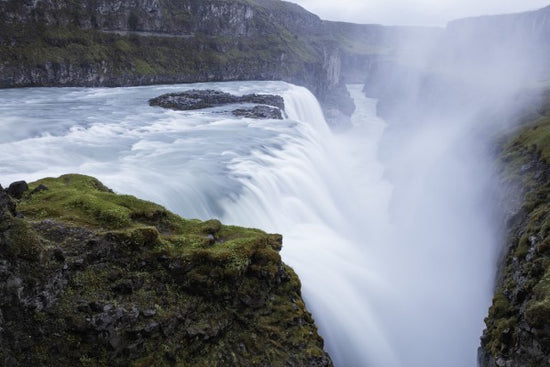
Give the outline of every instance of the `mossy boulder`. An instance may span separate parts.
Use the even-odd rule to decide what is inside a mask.
[[[66,175],[33,182],[17,202],[17,218],[8,210],[4,210],[0,230],[0,359],[5,365],[151,366],[332,366],[330,359],[323,349],[323,342],[300,294],[300,282],[295,273],[280,260],[282,237],[257,230],[223,225],[218,220],[202,221],[184,219],[155,204],[126,195],[117,195],[94,178],[80,175]]]

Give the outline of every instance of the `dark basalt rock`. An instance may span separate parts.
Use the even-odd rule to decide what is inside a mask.
[[[234,115],[255,118],[269,118],[282,119],[282,115],[281,110],[284,110],[284,100],[281,96],[273,95],[268,95],[252,94],[241,96],[237,96],[220,91],[207,89],[208,90],[191,90],[186,92],[165,94],[150,100],[149,105],[178,110],[192,110],[208,108],[233,104],[238,104],[249,103],[259,105],[249,109],[239,109],[234,111]]]
[[[192,110],[212,107],[234,103],[238,103],[238,97],[231,95],[231,94],[215,90],[191,90],[186,92],[165,94],[150,100],[149,103],[152,106],[156,106],[178,110]]]
[[[28,190],[28,184],[24,181],[18,181],[13,183],[6,189],[7,194],[13,197],[13,198],[20,199],[24,195],[22,194]]]
[[[232,111],[233,116],[241,117],[259,119],[283,119],[283,117],[280,109],[275,107],[267,106],[263,106],[255,106],[251,108],[242,108]]]

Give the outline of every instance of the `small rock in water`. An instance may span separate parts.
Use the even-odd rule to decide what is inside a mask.
[[[260,105],[250,108],[243,108],[232,111],[233,116],[260,119],[283,119],[281,111],[279,108],[269,106]]]

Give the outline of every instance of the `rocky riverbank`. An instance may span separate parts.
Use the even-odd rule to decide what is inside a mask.
[[[154,204],[129,196],[115,194],[94,178],[77,175],[66,175],[56,179],[48,178],[28,185],[19,182],[0,192],[0,359],[4,366],[145,366],[158,365],[219,366],[235,365],[244,366],[332,366],[330,358],[323,350],[323,343],[300,295],[300,283],[295,273],[280,258],[281,236],[267,234],[258,230],[226,226],[215,220],[203,222],[183,219]]]

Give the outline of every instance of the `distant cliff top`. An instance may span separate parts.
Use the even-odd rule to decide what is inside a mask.
[[[282,80],[307,87],[319,98],[326,110],[339,110],[342,115],[350,115],[352,102],[343,84],[347,82],[362,82],[368,66],[368,57],[379,57],[389,52],[395,30],[384,27],[360,27],[360,33],[356,32],[357,28],[340,23],[323,22],[320,18],[295,4],[277,0],[143,0],[127,1],[87,0],[81,1],[59,0],[38,0],[34,1],[6,0],[0,3],[0,87],[49,86],[121,86],[235,80]]]

